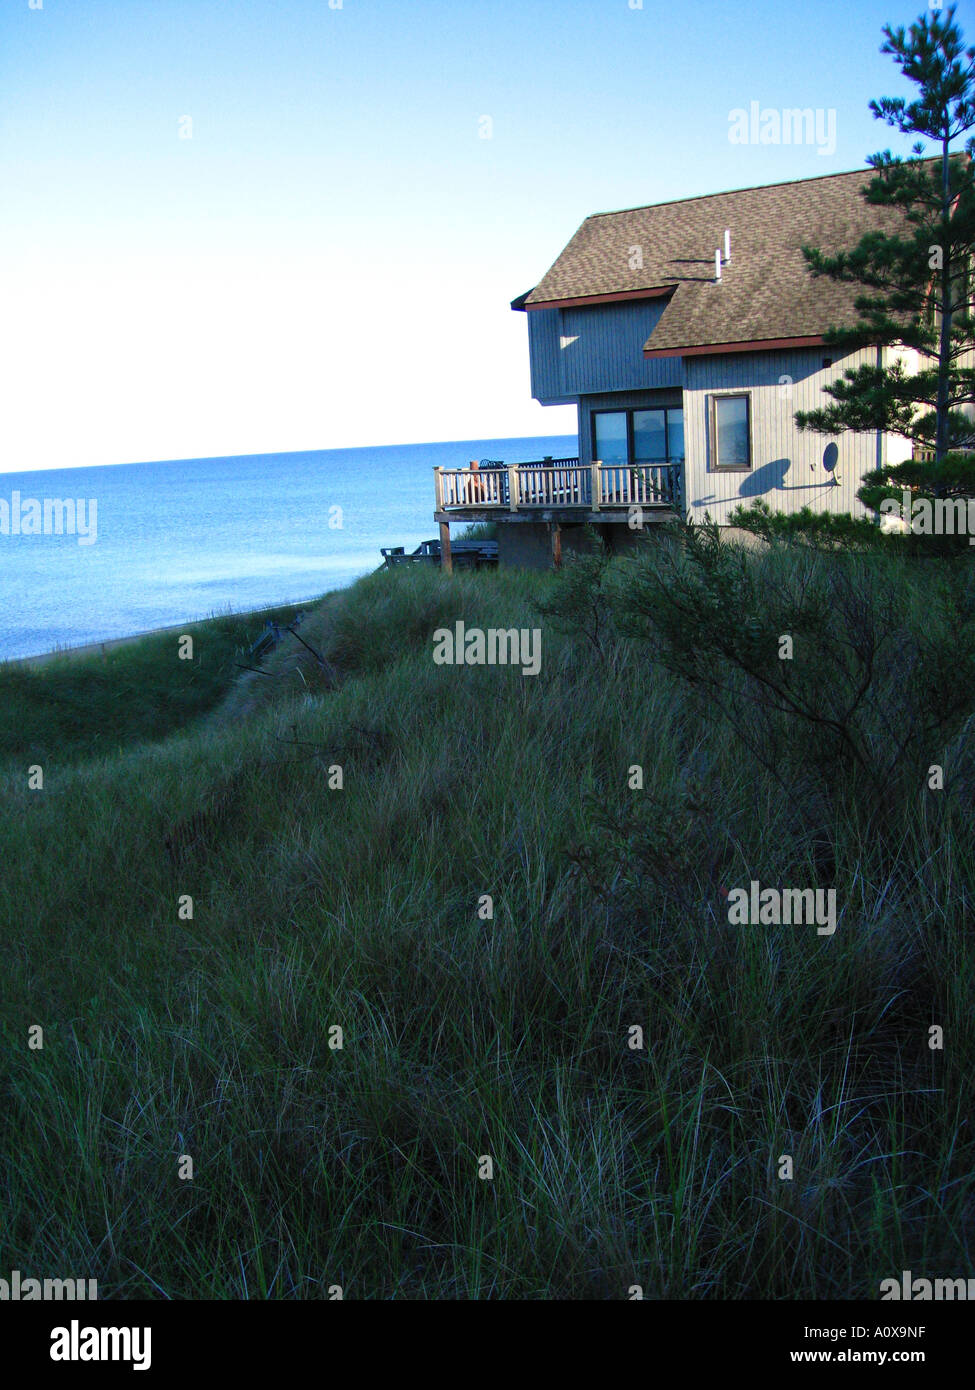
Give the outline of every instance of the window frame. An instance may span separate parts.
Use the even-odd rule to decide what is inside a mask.
[[[629,462],[632,452],[632,424],[630,411],[624,407],[606,407],[590,411],[591,443],[591,459],[596,460],[599,456],[597,452],[596,429],[597,415],[622,414],[625,420],[626,430],[626,460],[615,462],[610,466],[621,467],[629,466]]]
[[[709,471],[725,473],[744,473],[753,471],[754,450],[753,452],[751,391],[733,390],[711,393],[708,408],[709,446]],[[718,449],[717,402],[742,398],[746,404],[747,458],[746,464],[720,464]]]
[[[621,467],[685,465],[686,457],[674,458],[670,456],[670,413],[679,411],[684,416],[684,405],[667,405],[641,404],[632,406],[613,406],[601,407],[590,411],[590,431],[591,457],[594,461],[598,459],[596,432],[597,416],[609,414],[623,414],[626,421],[626,460],[615,462],[610,466]],[[665,416],[664,427],[667,456],[660,460],[636,460],[634,445],[634,414],[646,411],[663,411]]]

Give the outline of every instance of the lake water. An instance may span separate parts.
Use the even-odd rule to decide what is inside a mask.
[[[575,436],[499,439],[158,462],[104,467],[0,474],[0,659],[38,654],[55,648],[105,640],[227,611],[304,601],[348,584],[382,564],[380,546],[404,545],[408,550],[436,534],[433,466],[465,467],[471,459],[490,458],[513,462],[575,454]],[[43,510],[45,499],[76,499],[76,531],[89,530],[92,538],[79,534],[14,534],[19,517],[28,530],[32,500]]]

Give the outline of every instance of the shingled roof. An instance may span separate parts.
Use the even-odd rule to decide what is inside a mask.
[[[853,301],[863,288],[810,275],[801,252],[803,243],[831,252],[852,248],[866,231],[877,228],[890,230],[899,225],[902,213],[868,204],[860,194],[873,175],[868,169],[722,193],[588,217],[535,289],[515,303],[526,308],[662,295],[670,298],[644,350],[647,356],[730,349],[736,344],[819,338],[829,327],[857,319]],[[715,281],[714,250],[724,247],[724,229],[731,229],[731,260],[724,265],[720,283]],[[639,248],[643,264],[634,269],[635,248]]]

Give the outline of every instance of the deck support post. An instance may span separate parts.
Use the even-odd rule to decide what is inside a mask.
[[[444,573],[451,575],[453,571],[450,539],[449,522],[439,522],[441,558],[441,568]]]
[[[562,566],[562,548],[561,527],[557,522],[550,525],[552,550],[553,568],[556,570],[560,570]]]

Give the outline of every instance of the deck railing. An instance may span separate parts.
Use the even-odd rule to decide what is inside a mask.
[[[915,443],[912,448],[912,462],[935,463],[937,459],[937,451],[935,446]],[[975,445],[971,442],[964,443],[958,442],[951,446],[951,452],[955,452],[970,455],[975,453]]]
[[[601,507],[643,505],[679,505],[683,468],[682,463],[674,462],[630,465],[599,465]]]
[[[507,489],[508,475],[505,469],[450,469],[438,468],[436,472],[437,486],[437,510],[474,506],[504,506],[508,503]]]
[[[510,465],[462,469],[435,468],[437,511],[489,508],[506,508],[511,511],[538,508],[577,508],[592,511],[638,505],[668,506],[682,511],[683,461],[627,464],[580,464],[577,458],[543,460]]]

